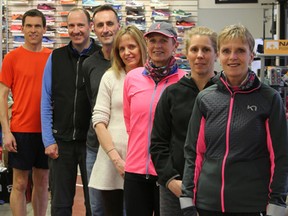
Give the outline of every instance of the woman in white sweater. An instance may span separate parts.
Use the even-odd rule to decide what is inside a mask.
[[[120,29],[115,38],[112,51],[112,67],[105,72],[100,83],[99,90],[95,106],[93,112],[92,120],[100,145],[97,157],[91,175],[89,186],[101,190],[104,203],[105,215],[123,216],[123,196],[124,170],[128,137],[125,126],[123,114],[123,86],[125,77],[128,72],[134,68],[143,66],[146,60],[146,45],[143,37],[143,33],[134,26],[127,26]]]

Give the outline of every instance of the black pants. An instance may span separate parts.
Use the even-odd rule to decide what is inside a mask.
[[[104,204],[105,212],[105,216],[123,216],[123,190],[119,189],[120,190],[101,190],[103,200]]]
[[[246,213],[225,213],[213,211],[209,211],[198,209],[197,210],[197,211],[199,215],[200,216],[266,216],[266,212],[262,212]]]
[[[65,142],[57,140],[58,147],[59,151],[59,156],[56,160],[49,159],[50,172],[51,178],[51,216],[72,216],[72,209],[76,188],[77,170],[79,164],[83,186],[85,200],[86,214],[88,216],[92,215],[91,214],[90,206],[89,202],[88,185],[86,167],[86,142],[82,142],[76,141]]]
[[[160,216],[159,209],[159,187],[157,183],[157,177],[153,177],[146,180],[146,175],[142,175],[129,173],[125,172],[124,189],[124,198],[126,210],[126,216]]]

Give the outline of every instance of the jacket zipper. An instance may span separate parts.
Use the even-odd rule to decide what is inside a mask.
[[[225,167],[227,159],[229,153],[230,141],[230,131],[232,115],[235,97],[236,94],[239,93],[243,93],[241,92],[232,92],[227,85],[225,81],[221,78],[220,79],[221,81],[229,92],[230,92],[231,96],[229,107],[229,111],[226,130],[226,145],[225,154],[223,159],[222,168],[221,179],[222,177],[221,194],[221,206],[222,212],[225,212],[224,192],[225,188]],[[244,93],[249,93],[256,90],[260,88],[260,84],[259,86],[249,91]]]
[[[157,89],[159,83],[157,83],[154,88],[154,89],[150,103],[149,114],[148,131],[148,142],[147,155],[148,155],[146,163],[146,179],[149,179],[149,164],[151,157],[150,152],[151,138],[151,134],[153,122],[152,116],[153,102],[154,102]],[[170,78],[166,79],[161,90],[159,97],[160,98],[162,94],[166,87],[169,80],[169,79]]]
[[[221,206],[222,212],[225,212],[224,189],[225,191],[225,167],[227,159],[229,152],[229,147],[230,141],[229,143],[230,130],[232,114],[234,102],[234,98],[235,94],[231,91],[223,79],[220,78],[220,79],[224,85],[225,85],[231,96],[229,107],[228,120],[227,119],[226,134],[226,147],[224,156],[222,164],[221,173],[222,184],[221,185]]]
[[[235,97],[234,93],[232,93],[230,101],[229,108],[228,120],[226,130],[226,145],[225,154],[223,159],[222,168],[222,172],[221,176],[222,180],[221,191],[221,204],[222,212],[225,212],[224,192],[225,188],[225,167],[227,159],[229,153],[230,141],[230,132],[231,122],[232,114],[234,103],[234,97]]]
[[[77,87],[79,76],[78,77],[79,69],[80,56],[77,61],[76,74],[75,89],[74,104],[73,119],[73,127],[74,127],[73,131],[73,135],[72,139],[75,140],[76,138],[76,112],[77,100],[78,92]]]

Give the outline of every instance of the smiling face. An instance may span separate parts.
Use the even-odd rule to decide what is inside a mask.
[[[45,34],[46,30],[46,29],[43,25],[43,23],[42,18],[37,16],[33,17],[32,16],[28,16],[25,18],[25,22],[23,27],[22,25],[22,31],[24,35],[25,41],[25,45],[29,47],[36,46],[42,46],[42,42],[43,34]]]
[[[141,66],[141,53],[140,48],[138,44],[133,37],[132,37],[128,34],[126,34],[122,36],[119,42],[119,53],[120,57],[124,63],[125,65],[125,71],[128,72],[133,69]]]
[[[222,44],[219,44],[219,59],[228,81],[232,86],[239,86],[246,77],[247,75],[249,66],[252,62],[254,57],[254,53],[250,51],[251,49],[248,43],[243,42],[243,40],[239,38],[235,38],[233,39],[225,40],[220,43]]]
[[[67,18],[68,28],[68,33],[71,40],[74,48],[78,50],[78,52],[81,52],[84,48],[88,48],[90,43],[90,32],[92,28],[92,23],[90,23],[85,13],[81,10],[76,10],[71,12],[70,12]]]
[[[100,11],[96,13],[93,19],[94,27],[94,31],[98,39],[102,45],[103,46],[112,46],[116,34],[120,27],[119,23],[116,16],[114,12],[110,10],[103,10],[105,11]]]
[[[157,67],[161,67],[167,65],[167,64],[171,57],[174,51],[176,51],[176,50],[178,43],[173,39],[158,33],[152,33],[147,36],[147,48],[148,54],[151,60]]]
[[[188,47],[187,58],[189,62],[191,69],[192,73],[192,77],[195,75],[201,75],[199,76],[210,74],[208,73],[213,73],[214,69],[214,62],[215,62],[217,58],[217,54],[214,48],[211,40],[208,36],[204,35],[193,35],[190,39],[190,46]]]

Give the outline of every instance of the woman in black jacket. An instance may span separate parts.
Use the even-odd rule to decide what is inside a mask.
[[[176,83],[168,87],[163,93],[157,105],[151,138],[151,145],[150,150],[153,162],[159,178],[160,188],[160,216],[180,216],[182,215],[178,197],[181,195],[181,182],[183,173],[184,165],[183,147],[185,141],[188,124],[194,103],[196,97],[201,90],[212,84],[211,79],[215,75],[214,68],[214,63],[217,59],[217,34],[209,28],[199,26],[189,31],[186,36],[185,43],[185,52],[191,68],[191,73],[185,76]]]

